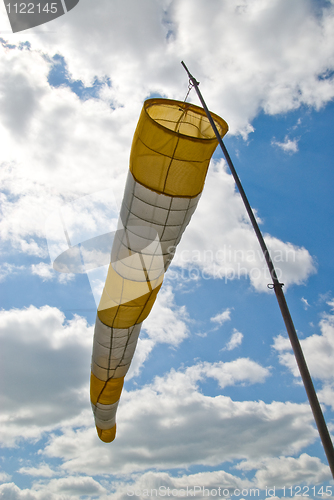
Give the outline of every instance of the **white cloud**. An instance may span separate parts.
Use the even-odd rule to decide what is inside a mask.
[[[169,472],[151,471],[132,475],[124,478],[119,477],[111,482],[101,480],[102,485],[90,478],[79,476],[72,476],[48,482],[42,481],[35,483],[30,490],[21,490],[12,483],[4,485],[0,491],[5,493],[15,500],[63,500],[65,494],[80,496],[84,488],[84,492],[88,498],[95,498],[97,494],[102,499],[124,500],[133,496],[141,498],[165,496],[182,497],[191,497],[197,499],[217,496],[227,498],[240,495],[243,490],[245,496],[251,496],[255,497],[266,494],[275,500],[279,499],[283,494],[282,488],[286,487],[286,494],[292,486],[297,492],[308,493],[304,484],[309,485],[309,496],[313,491],[313,485],[320,485],[314,488],[320,491],[321,483],[330,479],[330,472],[327,465],[323,464],[317,457],[312,457],[304,453],[299,458],[290,457],[268,458],[262,460],[250,460],[239,463],[234,469],[245,471],[259,469],[251,480],[234,475],[221,470],[190,474],[174,475]]]
[[[270,374],[268,369],[249,359],[241,358],[230,362],[200,363],[180,371],[172,371],[163,377],[157,377],[154,382],[134,391],[123,391],[117,418],[118,431],[116,441],[108,448],[98,440],[88,403],[89,362],[93,330],[79,316],[66,323],[60,310],[48,306],[38,309],[32,306],[25,310],[2,311],[0,315],[0,328],[2,348],[6,362],[3,370],[6,375],[1,407],[9,409],[2,412],[2,443],[9,446],[21,438],[38,440],[42,432],[49,432],[48,445],[39,451],[46,457],[57,457],[65,461],[59,470],[84,474],[109,474],[112,466],[113,473],[128,473],[149,467],[162,468],[187,467],[191,464],[216,465],[226,460],[240,459],[255,460],[298,451],[316,436],[308,406],[289,403],[235,402],[224,395],[213,397],[202,394],[200,384],[209,378],[215,379],[221,388],[233,385],[263,383]],[[72,484],[59,479],[46,482],[39,480],[32,490],[20,490],[9,484],[3,486],[3,494],[13,491],[13,498],[24,498],[43,499],[48,487],[56,500],[63,490],[70,491]],[[19,472],[41,478],[52,477],[52,470],[47,464],[35,467],[23,466]],[[183,312],[177,309],[173,324],[181,331],[172,339],[176,346],[184,337]],[[175,306],[170,290],[165,291],[167,300],[162,310],[170,322]],[[73,491],[80,491],[80,478],[77,478]],[[167,333],[163,330],[159,339],[167,343]],[[99,486],[92,483],[92,491]],[[254,449],[254,438],[258,444]],[[49,433],[56,428],[56,433]]]
[[[93,328],[87,325],[86,320],[78,316],[66,322],[63,313],[56,308],[46,306],[39,308],[31,306],[23,310],[13,309],[9,311],[0,311],[0,334],[3,357],[3,380],[0,398],[2,407],[0,440],[5,445],[10,446],[23,437],[29,439],[38,439],[44,431],[48,431],[71,420],[79,425],[85,425],[89,420],[89,387],[90,360],[92,346]]]
[[[153,350],[156,343],[153,339],[149,338],[141,338],[139,337],[138,341],[131,365],[129,370],[127,374],[126,380],[129,380],[139,375],[144,364],[149,357]]]
[[[0,482],[6,482],[10,480],[11,478],[11,477],[8,473],[1,471],[0,472]]]
[[[219,327],[220,326],[227,321],[229,321],[231,318],[231,310],[232,309],[228,308],[221,313],[219,313],[210,319],[211,322],[218,323]]]
[[[263,1],[259,0],[248,2],[244,0],[221,2],[217,0],[212,1],[209,6],[200,0],[191,1],[183,0],[172,4],[175,27],[175,39],[172,45],[182,55],[210,98],[210,108],[220,110],[230,124],[233,131],[246,129],[250,119],[261,109],[270,114],[280,113],[297,108],[303,103],[319,108],[333,93],[333,83],[332,78],[318,79],[318,75],[324,74],[329,66],[333,67],[333,48],[330,41],[333,31],[333,7],[329,6],[318,17],[312,10],[312,5],[299,0],[292,4],[286,0]],[[316,47],[313,40],[317,40]]]
[[[51,492],[57,496],[59,495],[60,499],[64,495],[69,496],[70,499],[72,496],[79,497],[83,495],[100,495],[106,492],[105,488],[100,485],[97,481],[90,477],[74,477],[69,477],[57,479],[53,479],[46,484],[36,484],[35,487],[38,493],[42,493]]]
[[[325,313],[324,312],[323,317],[319,324],[321,334],[314,334],[304,339],[300,339],[300,343],[312,378],[320,380],[323,383],[321,389],[317,391],[319,401],[334,409],[334,380],[333,367],[334,345],[334,315]],[[289,339],[281,335],[274,338],[274,343],[273,347],[277,351],[280,363],[289,369],[297,380],[301,380],[298,367],[294,357]],[[332,307],[332,301],[326,303]]]
[[[306,300],[303,296],[301,299],[301,300],[304,306],[304,309],[307,310],[310,306],[309,302],[308,304],[307,298]]]
[[[46,306],[39,308],[32,306],[23,310],[0,311],[0,335],[5,361],[3,366],[5,377],[1,396],[2,406],[9,409],[2,412],[1,419],[2,425],[1,440],[9,446],[22,437],[36,439],[44,432],[66,424],[71,421],[73,425],[92,425],[93,421],[89,408],[89,385],[90,362],[93,333],[93,327],[88,325],[85,319],[77,316],[67,322],[63,313],[59,309]],[[185,307],[176,305],[171,287],[167,286],[161,290],[153,311],[143,329],[147,336],[139,340],[136,352],[127,380],[137,375],[156,344],[163,343],[176,347],[189,335],[187,323],[188,317]],[[18,386],[17,379],[22,381]]]
[[[212,363],[204,362],[191,367],[186,370],[193,380],[200,380],[204,377],[211,377],[217,380],[221,388],[236,385],[239,383],[246,384],[263,383],[270,374],[269,369],[261,366],[248,358],[239,358],[230,362],[221,362]]]
[[[25,266],[21,265],[22,266],[6,263],[0,265],[0,282],[5,280],[8,276],[17,274],[25,270]]]
[[[35,477],[51,477],[58,474],[57,473],[57,472],[51,469],[49,465],[45,463],[41,463],[38,467],[22,467],[17,471],[21,474],[28,475]]]
[[[49,66],[38,51],[52,56],[56,53],[64,54],[73,78],[91,84],[97,76],[102,80],[108,75],[112,82],[111,87],[103,86],[102,97],[107,101],[117,101],[113,114],[119,116],[131,113],[132,121],[140,109],[140,102],[150,93],[159,91],[172,97],[183,96],[186,85],[186,75],[180,64],[180,53],[201,80],[211,98],[211,107],[224,110],[235,131],[243,130],[261,107],[270,112],[280,112],[296,108],[302,103],[318,106],[332,98],[333,82],[324,73],[333,66],[334,55],[331,39],[333,28],[333,8],[324,9],[324,16],[315,16],[309,5],[299,0],[294,3],[294,8],[287,2],[257,0],[249,4],[244,1],[222,3],[214,0],[208,5],[199,0],[182,0],[168,3],[143,1],[139,10],[135,0],[128,0],[127,5],[111,5],[106,1],[93,6],[85,0],[81,0],[75,11],[75,15],[64,16],[52,22],[53,29],[61,29],[62,37],[28,32],[32,50],[3,50],[3,96],[15,95],[15,99],[3,99],[3,118],[9,126],[33,128],[35,114],[43,112],[47,100],[51,99],[53,105],[48,106],[49,145],[40,140],[40,149],[49,148],[55,140],[62,139],[63,147],[60,152],[69,155],[69,137],[77,144],[79,131],[83,150],[91,158],[91,153],[84,140],[85,124],[75,121],[75,129],[68,118],[77,118],[79,109],[93,109],[91,128],[93,133],[96,116],[104,108],[96,99],[82,104],[68,89],[50,89],[46,79]],[[83,53],[82,47],[87,32],[92,33],[92,45]],[[53,113],[57,118],[62,120],[62,130],[50,127]],[[18,98],[23,99],[23,120],[18,120]],[[172,41],[166,41],[166,20],[173,32]],[[14,43],[26,39],[28,33],[17,33]],[[62,105],[57,111],[52,95]],[[128,53],[125,59],[121,50],[115,50],[116,45]],[[15,85],[8,80],[16,75]],[[313,44],[314,38],[318,41],[316,51]],[[298,19],[298,30],[292,28]],[[104,30],[108,31],[109,37],[105,39]],[[225,27],[224,32],[220,29],[222,21]],[[193,37],[194,31],[203,36]],[[104,51],[99,50],[103,39]],[[17,92],[19,78],[21,92]],[[110,131],[120,132],[113,126]],[[33,64],[34,72],[28,71]]]
[[[123,391],[117,417],[117,436],[111,447],[107,447],[97,439],[94,429],[80,429],[75,432],[67,427],[61,434],[52,436],[44,451],[45,456],[63,459],[62,468],[72,473],[107,474],[112,470],[114,474],[129,474],[135,471],[142,471],[148,468],[163,469],[186,467],[197,464],[216,466],[222,462],[237,459],[259,460],[265,457],[271,457],[294,453],[313,441],[317,436],[308,405],[301,404],[274,402],[267,404],[261,401],[234,401],[223,395],[213,397],[207,396],[200,391],[198,385],[208,377],[213,377],[223,386],[231,384],[261,382],[268,374],[268,370],[249,360],[240,360],[230,363],[204,363],[192,366],[183,371],[172,371],[163,377],[157,377],[153,383],[133,391]]]
[[[0,230],[3,243],[9,241],[17,250],[45,258],[48,254],[45,242],[45,222],[52,212],[77,199],[83,203],[82,195],[93,194],[108,188],[114,191],[117,197],[122,197],[123,185],[128,165],[128,155],[137,117],[128,118],[128,110],[112,111],[107,103],[94,99],[82,101],[66,87],[54,89],[48,84],[47,77],[50,66],[43,54],[32,50],[10,49],[0,54],[0,68],[2,75],[0,97],[3,112],[0,119],[2,161],[0,183],[3,194],[1,200],[2,218]],[[105,232],[109,232],[110,222],[108,210],[112,197],[108,197],[103,207],[96,202],[92,211],[92,202],[81,207],[80,217],[76,217],[76,227],[94,231],[94,225],[103,227]],[[19,102],[21,98],[20,88],[23,84],[23,99],[28,107],[22,119],[16,108],[9,107],[8,102]],[[19,125],[24,127],[24,131],[19,132]],[[118,117],[120,112],[125,114],[123,118]],[[24,88],[30,89],[26,96]],[[67,217],[67,222],[71,223],[71,217]]]
[[[240,345],[241,345],[243,337],[243,334],[234,328],[233,334],[232,335],[229,341],[224,349],[228,350],[229,351],[234,349]]]
[[[47,482],[41,481],[34,483],[31,489],[24,489],[22,490],[13,483],[4,484],[0,486],[0,495],[4,498],[9,498],[12,500],[62,500],[72,498],[79,498],[83,495],[87,496],[87,498],[96,498],[96,495],[104,495],[98,498],[105,498],[106,489],[100,484],[92,478],[83,476],[79,477],[75,476],[73,477],[69,477],[57,479],[53,479]]]
[[[221,496],[229,497],[228,491],[233,495],[234,489],[246,489],[252,486],[251,482],[245,479],[241,479],[224,471],[207,472],[203,472],[195,474],[183,475],[175,477],[166,472],[155,472],[151,471],[140,475],[136,475],[132,477],[132,481],[127,483],[120,481],[117,488],[116,499],[125,499],[133,495],[133,492],[141,492],[142,497],[149,496],[152,490],[152,496],[155,495],[155,490],[159,490],[160,496],[175,496],[179,498],[183,497],[201,498],[211,496]]]
[[[158,295],[154,308],[143,325],[143,328],[146,332],[148,336],[156,342],[164,342],[176,346],[186,338],[189,334],[187,323],[189,319],[185,306],[176,306],[174,294],[171,286],[166,286],[164,284]]]
[[[334,383],[326,382],[323,385],[322,389],[319,391],[317,391],[318,397],[321,402],[330,407],[334,410]],[[329,425],[329,428],[331,428],[331,425]]]
[[[275,349],[281,353],[281,352],[289,350],[292,350],[292,347],[288,337],[284,337],[283,335],[279,335],[274,338],[274,343],[273,345],[274,349]]]
[[[243,0],[222,2],[213,0],[209,4],[199,0],[158,1],[153,3],[143,0],[139,9],[135,0],[128,0],[126,4],[111,5],[105,0],[93,6],[86,0],[81,0],[74,14],[60,17],[47,26],[55,30],[61,30],[62,37],[55,37],[49,33],[29,33],[32,45],[51,55],[55,53],[66,54],[69,70],[74,79],[81,79],[89,85],[96,77],[110,76],[112,87],[104,89],[102,96],[114,103],[128,106],[141,100],[152,92],[160,92],[171,97],[183,98],[186,90],[186,75],[179,63],[182,57],[200,82],[206,95],[210,97],[209,106],[225,116],[233,132],[248,133],[251,129],[250,122],[260,109],[272,114],[286,112],[304,104],[318,108],[334,96],[333,82],[329,72],[334,67],[333,30],[333,5],[328,5],[317,12],[313,3],[297,0],[292,4],[287,0],[256,0],[250,3]],[[92,34],[92,44],[83,52],[87,32]],[[15,42],[26,39],[26,33],[16,34]]]
[[[279,142],[273,139],[271,143],[271,144],[276,146],[280,148],[285,152],[290,153],[294,153],[298,152],[298,140],[300,140],[296,138],[292,140],[287,137],[289,136],[285,136],[284,142]]]
[[[51,280],[54,279],[55,275],[56,275],[51,266],[50,265],[43,262],[42,262],[38,264],[32,264],[31,266],[31,270],[32,274],[36,275],[42,278],[43,281]]]
[[[311,375],[316,378],[328,383],[334,383],[333,363],[334,349],[334,315],[324,314],[323,318],[319,323],[321,334],[314,334],[300,341]],[[274,348],[278,351],[280,363],[289,368],[295,377],[299,377],[299,371],[294,356],[291,352],[286,352],[291,350],[288,339],[278,335],[275,339]]]
[[[251,461],[243,462],[237,465],[235,469],[244,470],[249,470],[258,469],[255,475],[254,481],[257,486],[262,489],[269,487],[281,488],[293,485],[299,485],[304,484],[313,486],[322,483],[331,479],[331,475],[329,467],[321,462],[318,457],[312,457],[303,452],[298,458],[290,457],[273,457],[258,461]],[[301,493],[307,493],[305,488]],[[312,489],[308,494],[312,495]]]
[[[142,331],[146,333],[148,338],[143,337],[142,333],[139,339],[131,366],[127,376],[127,380],[138,375],[143,364],[150,354],[157,343],[166,343],[176,348],[189,334],[188,324],[189,318],[185,306],[177,306],[175,303],[174,294],[171,285],[164,284],[157,297],[157,299],[150,314],[143,324]]]

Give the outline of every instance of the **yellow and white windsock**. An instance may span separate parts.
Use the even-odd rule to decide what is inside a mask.
[[[144,104],[134,136],[130,159],[130,167],[121,209],[118,229],[113,243],[110,266],[97,314],[94,337],[92,360],[91,387],[91,400],[98,435],[102,441],[111,442],[115,437],[116,429],[115,416],[123,385],[125,375],[129,368],[135,349],[142,323],[151,310],[176,247],[195,210],[203,188],[209,163],[218,142],[203,109],[194,105],[178,101],[163,99],[148,99]],[[216,115],[211,114],[222,138],[228,130],[226,122]]]

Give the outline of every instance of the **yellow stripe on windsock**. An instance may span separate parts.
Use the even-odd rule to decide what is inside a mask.
[[[98,318],[105,324],[114,328],[128,328],[137,323],[141,323],[148,315],[154,303],[163,281],[163,276],[158,277],[154,282],[141,281],[143,282],[129,280],[122,277],[114,270],[110,264],[105,285],[98,309]]]
[[[90,395],[92,404],[96,405],[98,403],[109,405],[117,402],[120,398],[121,393],[123,386],[124,381],[124,377],[118,378],[111,378],[107,381],[103,381],[99,379],[91,372],[91,376]]]
[[[108,443],[112,442],[115,438],[116,434],[116,424],[110,429],[100,429],[97,425],[96,428],[97,432],[99,437],[103,442]]]

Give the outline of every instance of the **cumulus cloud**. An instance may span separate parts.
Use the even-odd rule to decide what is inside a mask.
[[[73,477],[69,477],[56,479],[46,482],[42,480],[35,483],[34,484],[31,489],[21,489],[13,483],[7,483],[0,486],[0,494],[4,498],[9,498],[15,500],[62,500],[66,498],[79,498],[83,495],[89,495],[89,498],[96,497],[96,495],[104,495],[106,490],[103,486],[92,478],[82,476],[80,477],[75,476]]]
[[[179,371],[172,370],[163,377],[158,377],[150,384],[136,390],[123,392],[117,416],[118,435],[112,447],[106,447],[98,440],[93,429],[80,429],[76,432],[68,428],[61,434],[52,436],[44,451],[45,456],[61,458],[63,462],[62,468],[67,471],[92,475],[108,473],[112,470],[114,474],[127,474],[153,467],[157,469],[188,467],[195,464],[215,466],[225,461],[237,459],[257,459],[294,453],[313,441],[317,434],[312,425],[312,416],[308,405],[276,402],[268,404],[261,401],[234,401],[223,395],[213,397],[202,394],[199,384],[208,377],[214,377],[222,387],[230,384],[262,382],[268,375],[268,370],[249,360],[241,359],[231,363],[201,363]]]
[[[22,266],[6,263],[0,265],[0,282],[3,281],[9,276],[15,275],[25,270],[25,266],[21,265]]]
[[[0,482],[6,482],[10,480],[11,478],[11,476],[5,472],[1,471],[0,472]]]
[[[1,442],[6,445],[12,445],[21,438],[38,439],[43,433],[74,419],[77,423],[85,424],[89,410],[89,377],[93,330],[82,317],[76,316],[71,320],[66,321],[63,313],[56,308],[46,306],[39,308],[32,306],[23,310],[13,309],[9,311],[0,311],[0,332],[2,351],[4,356],[2,364],[3,369],[1,399]]]
[[[323,385],[322,389],[318,391],[317,392],[319,400],[326,405],[328,405],[333,411],[334,409],[334,383],[328,382],[328,381],[323,384]]]
[[[5,371],[6,375],[2,406],[9,409],[2,412],[2,444],[10,446],[19,438],[38,439],[43,431],[49,431],[48,444],[40,449],[40,455],[61,459],[63,463],[56,474],[70,473],[68,478],[50,479],[56,472],[45,463],[35,467],[23,466],[19,472],[39,479],[30,490],[21,490],[10,482],[2,486],[1,493],[18,499],[25,498],[44,500],[47,490],[51,499],[58,500],[62,494],[105,494],[104,486],[79,474],[87,474],[127,474],[153,467],[157,469],[188,467],[192,464],[218,465],[226,460],[257,460],[298,451],[315,439],[316,433],[312,425],[312,417],[307,405],[275,402],[268,404],[261,401],[234,401],[223,395],[214,397],[205,395],[201,390],[202,383],[211,378],[218,382],[219,387],[264,383],[271,371],[248,358],[240,358],[230,362],[199,362],[185,369],[173,370],[143,387],[130,391],[124,389],[117,417],[118,433],[114,445],[107,447],[97,439],[87,401],[89,361],[91,346],[92,330],[81,317],[68,322],[58,309],[47,306],[38,309],[32,306],[25,310],[3,311],[0,316],[1,339],[6,362]],[[177,346],[187,332],[185,311],[174,306],[171,290],[166,290],[172,312],[161,302],[161,311],[174,334],[173,343]],[[166,478],[167,483],[160,483],[158,475],[155,484],[171,484],[181,488],[195,480],[213,487],[222,476],[230,486],[247,483],[234,476],[218,473],[205,477],[196,476],[177,481]],[[168,333],[164,324],[154,323],[159,333],[159,342],[168,342]],[[118,495],[126,488],[126,484],[119,483]],[[18,386],[14,381],[18,379],[23,382]],[[21,345],[22,349],[18,351],[16,345]]]
[[[41,491],[44,495],[48,491],[56,495],[77,496],[79,497],[83,495],[99,495],[104,494],[106,490],[96,481],[92,478],[88,477],[77,477],[69,477],[57,479],[54,479],[45,484],[42,483],[38,485],[36,483],[35,488],[39,494]]]
[[[310,305],[307,300],[307,298],[306,300],[303,296],[301,299],[301,300],[303,304],[305,310],[307,310],[310,306]]]
[[[189,318],[185,306],[176,306],[175,301],[174,294],[171,286],[165,284],[159,293],[153,309],[148,317],[143,324],[142,330],[147,336],[143,338],[143,333],[138,340],[138,343],[130,369],[127,375],[127,381],[138,374],[143,364],[146,360],[156,344],[161,343],[166,343],[176,348],[189,334],[188,324]]]
[[[35,50],[25,50],[13,49],[2,53],[0,60],[0,66],[4,77],[1,84],[1,101],[4,107],[0,125],[3,136],[4,146],[2,150],[2,161],[18,165],[22,175],[34,182],[36,187],[42,184],[48,187],[48,191],[87,194],[108,187],[108,172],[120,173],[120,168],[126,168],[128,161],[128,152],[135,122],[129,126],[128,120],[119,120],[119,111],[112,111],[107,103],[97,99],[90,99],[83,101],[67,87],[54,88],[50,86],[47,79],[51,66],[42,53]],[[13,85],[12,80],[16,81],[22,74],[35,98],[27,100],[32,102],[27,115],[24,133],[17,133],[20,116],[10,108],[5,107],[8,101],[15,101],[20,95],[21,85]],[[34,66],[34,72],[30,71],[30,66]],[[18,183],[17,190],[23,187]],[[110,167],[111,156],[114,161]],[[16,95],[7,94],[16,91]],[[13,126],[8,125],[11,119]],[[104,142],[104,148],[99,147]]]
[[[231,310],[232,309],[228,308],[221,313],[219,313],[210,319],[210,321],[211,321],[218,324],[220,326],[227,321],[229,321],[231,318]]]
[[[327,306],[328,304],[333,311],[334,311],[334,300],[331,300],[327,302]]]
[[[229,341],[224,349],[228,350],[229,351],[234,349],[240,345],[241,345],[243,337],[243,334],[234,328],[233,333]]]
[[[254,480],[258,487],[262,489],[275,486],[279,488],[287,487],[287,485],[302,485],[300,484],[313,485],[320,484],[331,479],[331,475],[329,467],[321,462],[319,458],[310,456],[303,452],[298,458],[290,457],[273,457],[258,461],[250,461],[242,462],[236,466],[236,469],[246,471],[257,469]]]
[[[2,219],[0,229],[3,243],[9,241],[13,247],[23,252],[45,258],[48,253],[45,240],[45,222],[54,211],[65,210],[64,217],[69,224],[74,244],[76,236],[68,207],[68,203],[80,199],[76,203],[82,211],[76,214],[75,229],[95,230],[97,225],[103,233],[110,231],[110,205],[114,198],[121,198],[128,162],[128,156],[136,118],[131,121],[126,117],[120,119],[107,103],[94,99],[83,101],[66,87],[52,88],[46,79],[51,66],[42,53],[32,50],[21,50],[14,48],[0,53],[0,68],[3,75],[0,91],[0,106],[2,110],[0,125],[2,140],[1,174],[0,183],[3,194],[1,200]],[[23,77],[30,96],[23,96],[30,106],[23,118],[6,103],[19,101]],[[108,198],[87,200],[83,195],[95,195],[109,187],[113,193]],[[18,125],[24,123],[24,131],[20,130]]]
[[[334,383],[333,365],[334,345],[334,315],[325,314],[323,318],[319,323],[321,334],[314,334],[300,341],[304,354],[312,376],[325,382]],[[291,347],[289,340],[281,335],[274,339],[274,347],[278,352],[280,362],[290,370],[295,377],[299,377],[299,371],[294,356],[290,351]]]
[[[42,34],[32,32],[29,37],[34,47],[52,55],[56,52],[66,55],[69,71],[74,79],[81,79],[88,85],[97,77],[102,80],[106,75],[110,76],[112,86],[104,89],[103,97],[114,103],[129,106],[129,102],[136,103],[153,92],[179,98],[184,95],[186,88],[186,76],[180,64],[181,55],[198,79],[210,100],[210,107],[218,110],[229,121],[233,133],[250,133],[251,121],[261,108],[267,113],[280,113],[295,109],[304,104],[318,108],[334,96],[333,82],[330,71],[334,64],[332,39],[333,31],[333,6],[329,3],[320,10],[312,2],[280,0],[257,0],[250,3],[244,0],[222,2],[214,0],[208,4],[198,0],[159,1],[154,3],[144,0],[139,7],[135,0],[130,0],[125,4],[111,4],[105,0],[93,6],[86,0],[81,0],[73,15],[67,15],[53,21],[48,27],[56,31],[61,29],[62,37],[55,37],[45,29]],[[91,33],[93,42],[83,53],[82,49],[87,33]],[[16,40],[26,40],[26,35],[22,33],[16,35]],[[108,31],[108,39],[103,35]]]
[[[22,467],[17,471],[21,474],[28,475],[35,477],[51,477],[58,474],[57,473],[57,472],[52,469],[51,469],[49,465],[45,463],[41,463],[38,467]]]
[[[93,333],[93,326],[89,326],[84,318],[76,316],[71,320],[66,320],[64,314],[57,308],[46,306],[39,308],[32,306],[21,310],[0,311],[0,336],[4,359],[3,368],[4,372],[1,396],[2,412],[0,419],[2,424],[1,441],[7,445],[12,445],[21,438],[37,439],[45,432],[66,425],[92,425],[93,421],[89,407],[89,387],[90,363]],[[171,287],[167,285],[161,292],[153,311],[143,330],[144,338],[139,339],[137,350],[127,380],[137,375],[140,369],[157,343],[166,343],[176,348],[189,334],[188,325],[188,317],[185,307],[176,305]]]
[[[213,363],[203,362],[187,369],[187,375],[191,377],[193,381],[200,380],[204,377],[211,377],[217,380],[221,388],[236,385],[239,383],[253,384],[254,383],[263,383],[270,374],[270,370],[261,366],[248,358],[239,358],[230,362],[219,362]]]
[[[142,327],[149,337],[153,339],[157,342],[162,342],[169,343],[176,346],[186,338],[189,334],[187,323],[189,319],[185,306],[176,306],[173,290],[171,286],[164,286],[158,296],[154,308]]]
[[[36,484],[29,490],[21,490],[12,483],[4,485],[0,492],[11,494],[11,498],[18,500],[45,500],[49,498],[53,500],[62,500],[64,494],[70,494],[74,496],[81,496],[84,487],[86,495],[100,495],[99,498],[121,500],[134,496],[142,498],[159,496],[190,497],[197,499],[205,497],[226,497],[243,495],[257,497],[267,488],[274,488],[278,495],[284,492],[277,490],[288,486],[296,487],[297,494],[301,484],[309,485],[309,495],[313,490],[313,485],[320,484],[324,481],[330,480],[330,472],[328,466],[324,465],[317,457],[312,457],[304,453],[299,458],[290,457],[267,458],[263,460],[250,460],[241,462],[235,466],[235,470],[248,471],[258,468],[259,469],[252,479],[241,478],[236,475],[220,470],[209,472],[202,472],[191,474],[180,474],[176,476],[169,472],[152,471],[136,474],[123,478],[119,477],[110,483],[104,479],[103,485],[98,482],[82,476],[72,476],[48,482],[42,481]],[[306,486],[302,486],[302,492],[307,493]],[[274,495],[274,499],[280,498]],[[49,497],[45,496],[48,491]],[[320,490],[320,486],[316,488]]]
[[[286,136],[283,143],[275,140],[274,138],[271,143],[271,144],[280,148],[285,152],[290,153],[294,153],[298,152],[298,139],[296,138],[292,140],[287,137],[289,136]]]
[[[38,264],[32,264],[31,266],[31,270],[32,274],[34,274],[40,277],[44,281],[50,280],[54,279],[55,275],[56,275],[51,266],[50,265],[43,262],[42,262]]]
[[[232,132],[240,131],[249,132],[250,119],[258,113],[261,108],[267,113],[273,114],[285,112],[297,108],[304,103],[318,108],[333,95],[333,80],[327,72],[329,66],[333,67],[333,50],[330,39],[333,28],[333,5],[316,13],[312,8],[311,2],[306,3],[300,0],[292,4],[286,0],[265,1],[259,0],[250,3],[244,0],[234,2],[230,1],[222,3],[216,0],[204,8],[202,0],[191,1],[183,0],[172,3],[173,17],[175,21],[175,37],[172,44],[183,56],[209,96],[211,109],[221,109],[223,115],[231,125]],[[316,50],[314,43],[315,38],[318,42]]]
[[[172,495],[180,497],[187,496],[194,498],[202,498],[206,496],[228,496],[233,493],[235,489],[246,489],[252,486],[251,482],[245,479],[241,479],[224,471],[206,472],[186,475],[184,474],[178,477],[174,477],[170,474],[166,472],[155,472],[151,471],[143,474],[134,476],[131,482],[119,482],[115,498],[124,500],[130,496],[135,492],[141,492],[142,496],[149,496],[152,490],[152,497],[155,493],[155,489],[159,491],[161,496],[165,496]],[[145,495],[148,491],[149,495]]]
[[[312,378],[320,380],[322,384],[321,390],[317,391],[319,401],[334,409],[334,381],[333,366],[334,344],[334,318],[333,314],[324,313],[322,319],[319,324],[321,334],[313,334],[306,338],[300,340],[300,341]],[[281,335],[274,338],[274,343],[273,347],[277,351],[280,363],[289,369],[296,379],[300,379],[299,370],[293,354],[290,342],[285,336]],[[331,307],[333,302],[327,302]]]

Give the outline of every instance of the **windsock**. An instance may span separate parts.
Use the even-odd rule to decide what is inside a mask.
[[[164,275],[174,255],[176,247],[196,208],[203,189],[210,160],[218,142],[203,109],[197,106],[179,101],[163,99],[150,99],[145,101],[133,139],[130,158],[130,166],[120,213],[118,228],[113,243],[108,273],[97,313],[94,336],[91,371],[91,402],[98,435],[103,442],[112,442],[116,434],[116,413],[125,377],[130,365],[136,346],[142,323],[151,311],[162,284]],[[222,138],[228,130],[226,122],[217,115],[211,114]]]

